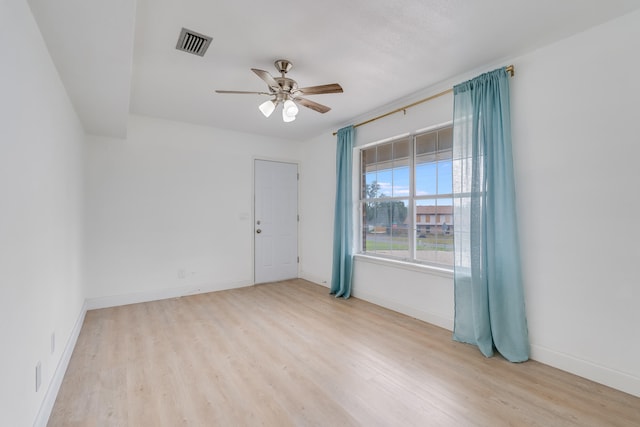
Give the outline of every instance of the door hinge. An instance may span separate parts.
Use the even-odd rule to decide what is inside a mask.
[[[299,182],[299,173],[297,173],[297,179]]]
[[[299,260],[299,255],[297,258],[297,263],[299,263],[300,259]]]
[[[299,222],[300,221],[299,214],[297,216],[297,221]]]

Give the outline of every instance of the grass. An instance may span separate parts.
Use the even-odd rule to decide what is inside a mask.
[[[367,240],[366,245],[366,251],[389,250],[408,250],[408,246],[406,242],[404,244],[395,242],[390,245],[389,246],[389,242],[385,242],[373,241]]]

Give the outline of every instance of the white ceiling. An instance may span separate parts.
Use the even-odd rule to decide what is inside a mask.
[[[126,127],[129,110],[132,79],[133,43],[135,23],[135,2],[131,0],[62,0],[58,1],[40,0],[29,0],[30,5],[62,80],[86,131],[92,134],[123,137],[126,133]]]
[[[303,140],[333,130],[377,108],[465,72],[518,55],[640,8],[640,0],[305,0],[237,1],[203,0],[28,0],[67,90],[88,133],[122,137],[126,134],[127,115],[132,113],[288,139]],[[249,68],[259,68],[278,75],[272,63],[279,58],[289,59],[294,65],[288,75],[302,87],[339,82],[345,90],[343,94],[312,95],[308,98],[333,108],[324,115],[302,107],[296,121],[284,124],[278,111],[266,119],[256,107],[267,98],[259,95],[238,95],[216,94],[215,89],[264,91],[267,87]],[[214,40],[203,58],[174,49],[182,27],[212,36]]]

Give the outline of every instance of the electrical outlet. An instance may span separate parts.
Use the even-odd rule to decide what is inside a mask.
[[[55,330],[51,335],[51,354],[54,354],[55,350]]]
[[[41,363],[39,360],[35,368],[35,391],[38,392],[41,384]]]

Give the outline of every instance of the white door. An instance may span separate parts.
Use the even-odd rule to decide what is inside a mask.
[[[263,283],[288,279],[298,277],[298,172],[296,164],[271,161],[255,160],[254,169],[254,191],[255,209],[254,222],[255,254],[254,258],[255,278],[255,283]]]

